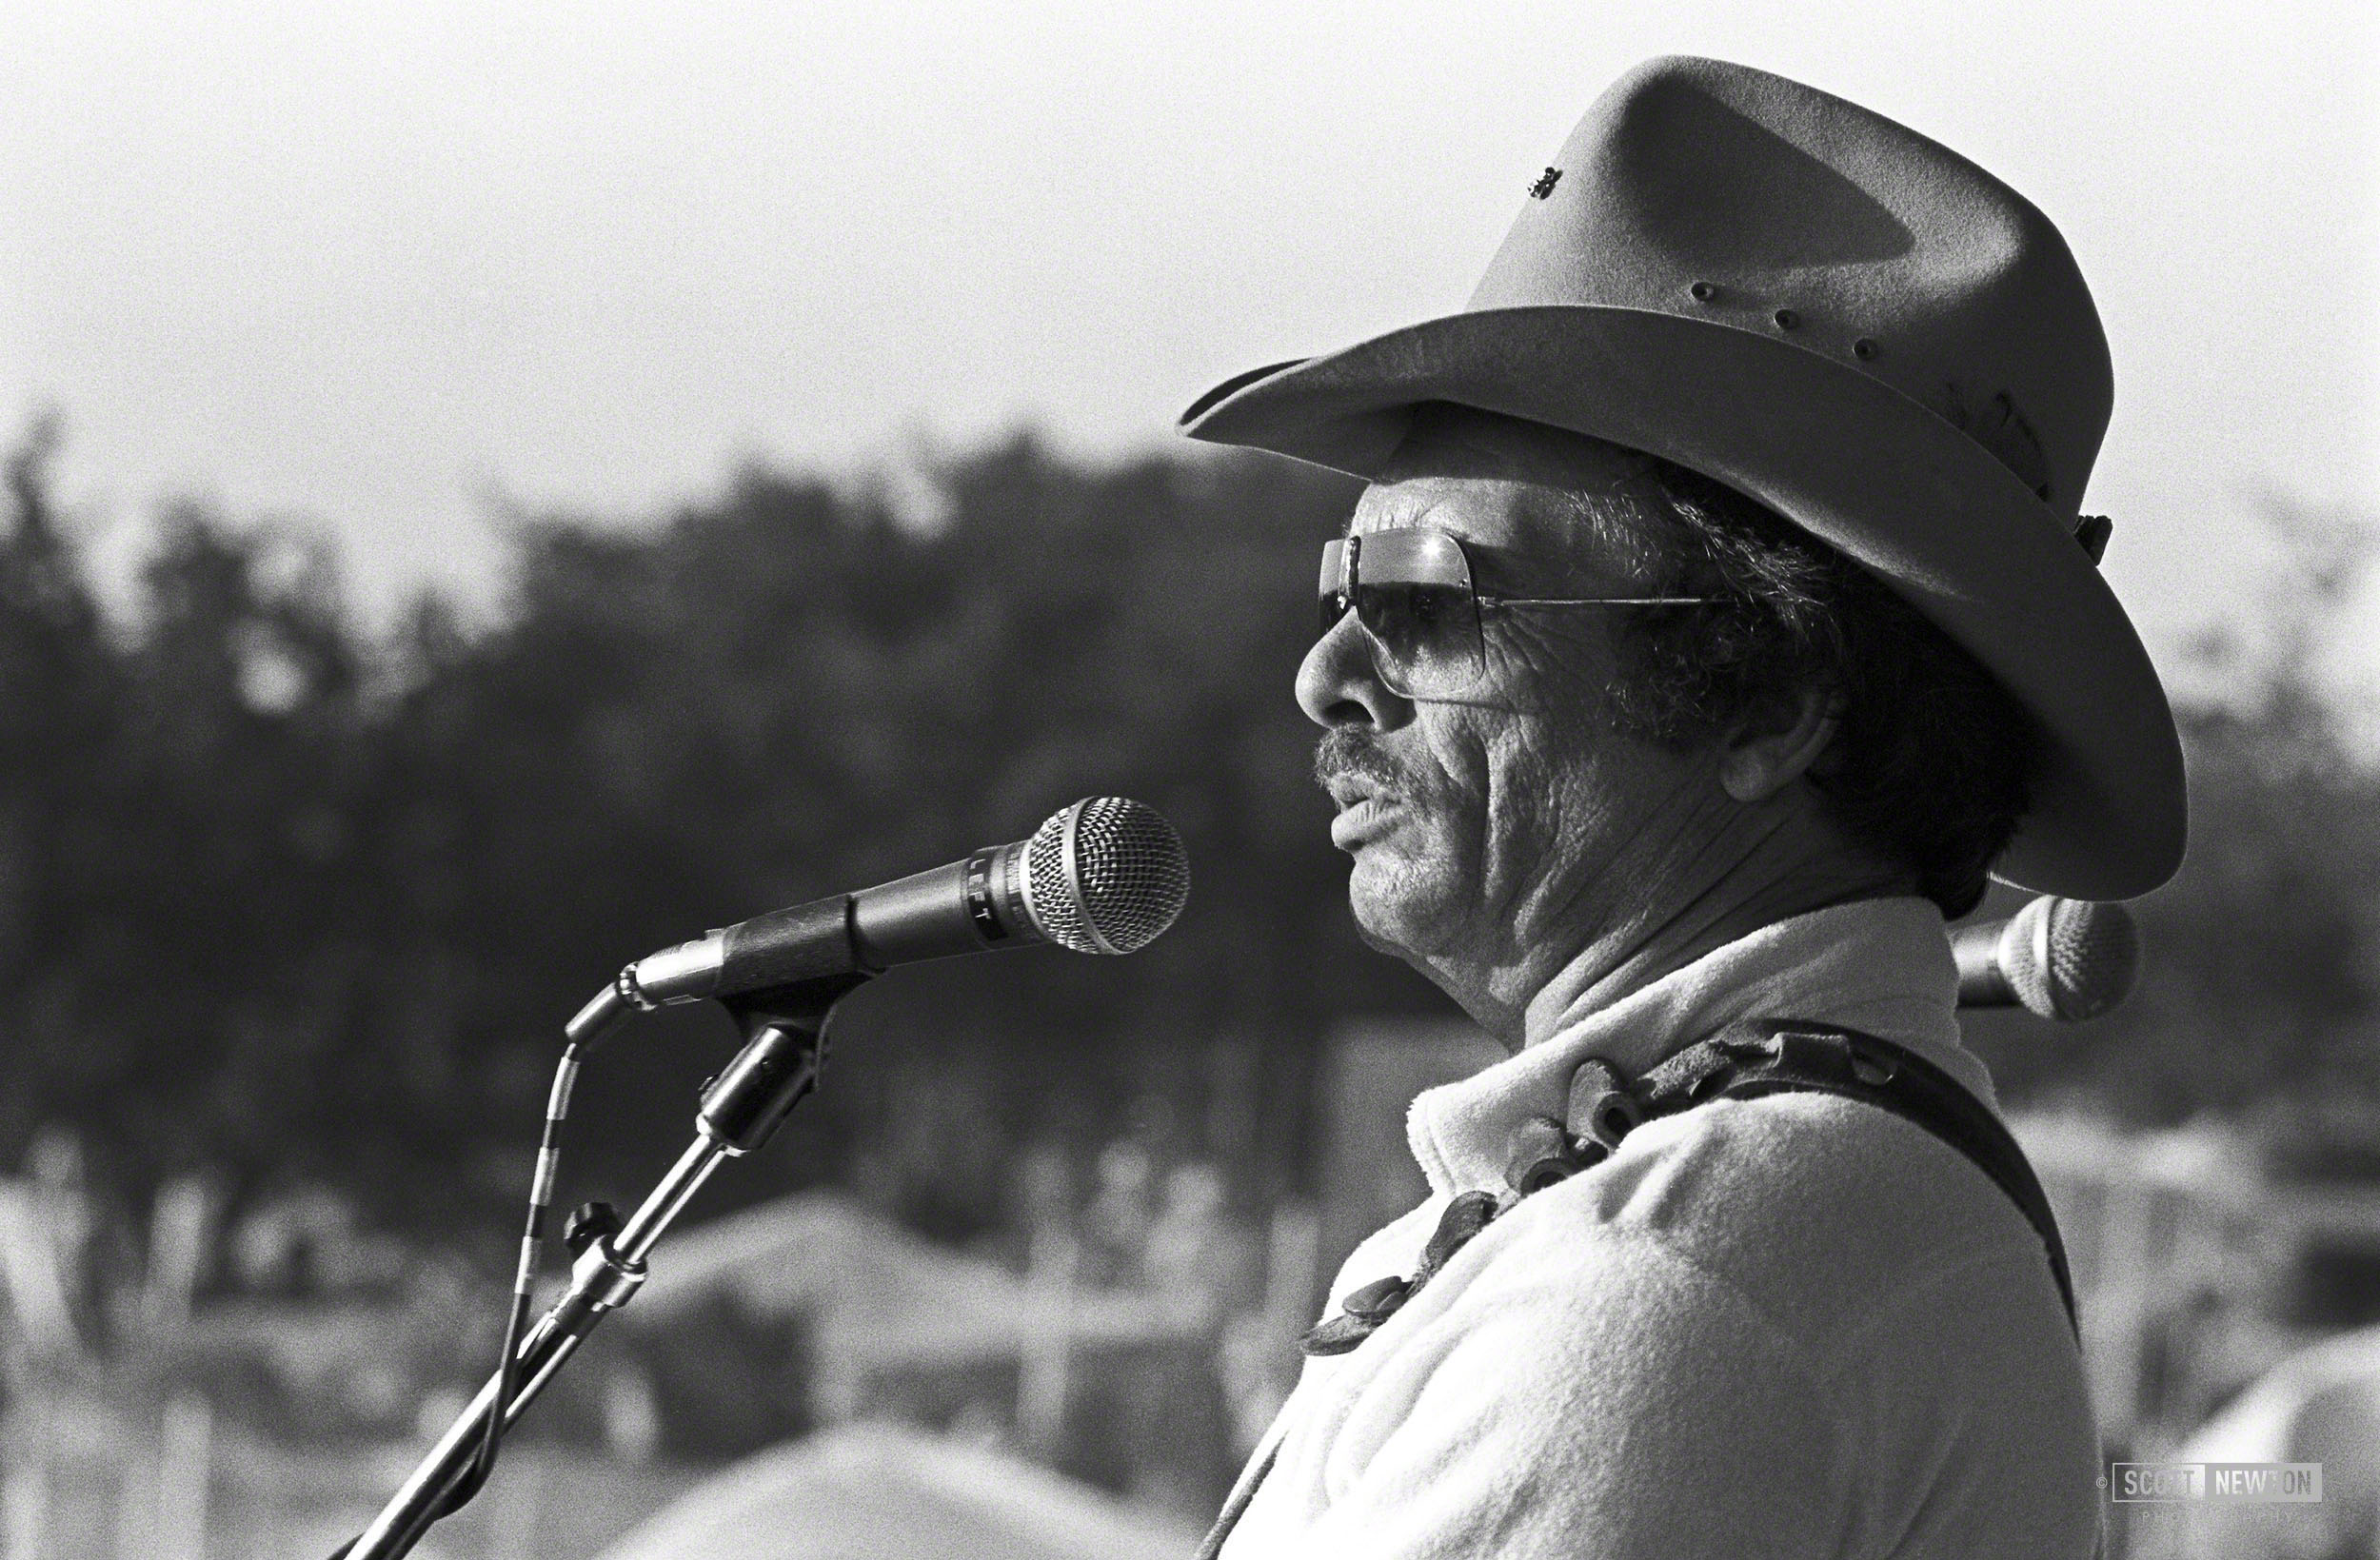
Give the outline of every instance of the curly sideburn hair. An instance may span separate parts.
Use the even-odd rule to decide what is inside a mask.
[[[1629,504],[1661,580],[1660,591],[1722,598],[1719,604],[1633,613],[1617,629],[1622,670],[1608,705],[1620,730],[1667,745],[1686,745],[1785,711],[1809,685],[1832,689],[1838,724],[1835,737],[1810,777],[1832,819],[1857,841],[1915,872],[1919,890],[1953,918],[1971,912],[1984,893],[1987,874],[2028,810],[2043,741],[2032,719],[1974,658],[1874,576],[1778,514],[1732,488],[1657,458],[1644,456],[1649,503]]]

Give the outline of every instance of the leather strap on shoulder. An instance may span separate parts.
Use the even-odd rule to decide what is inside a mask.
[[[1677,1054],[1644,1076],[1632,1091],[1649,1117],[1663,1116],[1720,1097],[1744,1098],[1783,1092],[1815,1092],[1835,1095],[1885,1109],[1937,1136],[1974,1163],[2017,1206],[2041,1239],[2071,1326],[2078,1325],[2068,1261],[2053,1214],[2024,1153],[1999,1118],[1950,1075],[1909,1050],[1872,1036],[1835,1026],[1770,1019],[1743,1021]]]
[[[2067,1259],[2053,1214],[2019,1145],[1993,1114],[1948,1074],[1903,1047],[1856,1031],[1795,1020],[1743,1021],[1681,1051],[1631,1086],[1609,1063],[1591,1059],[1578,1069],[1571,1084],[1565,1120],[1533,1119],[1517,1132],[1506,1195],[1475,1190],[1452,1198],[1412,1277],[1390,1275],[1349,1293],[1340,1314],[1315,1328],[1302,1342],[1308,1353],[1338,1354],[1357,1348],[1467,1242],[1510,1204],[1602,1160],[1639,1122],[1721,1098],[1792,1092],[1829,1093],[1890,1111],[1957,1149],[2013,1200],[2041,1239],[2072,1328],[2078,1323]],[[1197,1552],[1197,1560],[1214,1560],[1276,1459],[1277,1444],[1241,1482]]]

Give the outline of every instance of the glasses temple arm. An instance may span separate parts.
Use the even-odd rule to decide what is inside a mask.
[[[1476,600],[1482,605],[1508,606],[1656,605],[1699,604],[1719,604],[1726,598],[1660,596],[1651,597],[1566,598],[1522,598],[1476,593]]]

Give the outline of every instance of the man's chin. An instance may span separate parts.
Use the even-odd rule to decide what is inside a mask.
[[[1349,904],[1360,939],[1375,950],[1412,960],[1428,953],[1439,940],[1438,930],[1445,919],[1441,907],[1432,906],[1429,897],[1418,893],[1409,873],[1398,871],[1390,862],[1371,860],[1359,855],[1349,883]]]

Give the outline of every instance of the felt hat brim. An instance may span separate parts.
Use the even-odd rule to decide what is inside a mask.
[[[1871,570],[1979,660],[2039,722],[2047,753],[2032,806],[1995,874],[2032,890],[2096,900],[2132,898],[2161,884],[2178,866],[2187,839],[2184,767],[2176,728],[2161,683],[2126,613],[2063,519],[1986,449],[1942,417],[1880,381],[1814,350],[1719,323],[1605,305],[1477,309],[1400,328],[1338,352],[1261,368],[1220,384],[1181,415],[1184,432],[1202,441],[1264,449],[1369,479],[1378,477],[1422,403],[1449,402],[1560,427],[1663,457],[1754,497]]]

